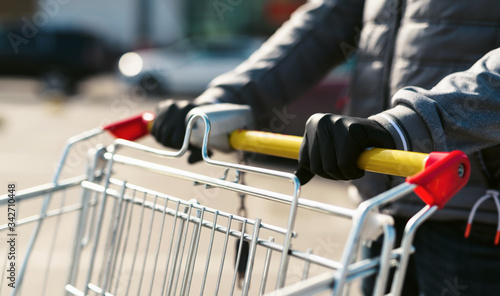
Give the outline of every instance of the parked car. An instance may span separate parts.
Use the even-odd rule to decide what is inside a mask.
[[[120,59],[118,64],[119,76],[130,86],[143,88],[151,96],[174,95],[196,95],[202,92],[213,78],[234,68],[251,55],[262,43],[262,39],[243,36],[230,36],[232,37],[187,39],[175,43],[167,47],[146,49],[126,53]]]
[[[59,89],[66,93],[74,93],[79,82],[93,75],[106,72],[112,72],[117,59],[120,55],[113,52],[103,40],[91,33],[77,28],[58,28],[34,27],[29,30],[20,25],[4,25],[0,30],[0,76],[9,76],[34,77],[43,80],[45,89]]]
[[[262,40],[249,37],[239,37],[235,38],[215,39],[184,40],[171,46],[163,48],[148,49],[126,53],[120,58],[118,66],[120,76],[131,88],[140,87],[151,97],[177,96],[185,96],[194,97],[204,91],[211,80],[218,75],[233,69],[253,53],[261,45]],[[310,115],[319,112],[341,113],[348,100],[347,92],[352,64],[352,60],[333,70],[314,88],[282,110],[277,110],[290,116],[281,116],[282,122],[273,122],[269,125],[274,128],[273,132],[302,135],[305,123]]]

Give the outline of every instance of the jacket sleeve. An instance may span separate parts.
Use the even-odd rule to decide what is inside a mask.
[[[373,116],[371,118],[376,120],[392,133],[399,149],[427,152],[434,151],[449,151],[457,149],[469,153],[500,144],[500,48],[488,53],[478,61],[469,70],[448,75],[430,90],[414,87],[406,87],[397,92],[392,98],[393,108]]]
[[[356,39],[362,24],[363,0],[316,0],[308,2],[298,9],[286,23],[279,29],[247,60],[235,69],[216,78],[211,82],[207,90],[199,97],[198,101],[211,100],[241,104],[249,104],[258,123],[270,116],[273,108],[280,108],[297,98],[320,81],[323,76],[335,65],[345,60],[357,43]]]

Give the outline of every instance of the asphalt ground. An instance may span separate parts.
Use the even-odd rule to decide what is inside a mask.
[[[33,80],[17,79],[0,79],[0,181],[0,194],[8,194],[8,184],[15,184],[17,191],[51,182],[64,144],[70,137],[99,126],[147,110],[153,110],[158,101],[129,92],[126,88],[111,77],[98,77],[83,84],[79,94],[68,98],[41,94],[39,83]],[[67,272],[62,268],[63,262],[70,261],[73,235],[76,231],[76,222],[67,223],[63,222],[56,228],[45,229],[39,236],[35,250],[28,264],[31,276],[22,283],[23,295],[61,295],[67,280]],[[318,255],[339,261],[351,223],[344,219],[328,217],[306,209],[299,209],[294,229],[299,234],[293,241],[293,247],[305,251],[308,247]],[[185,199],[196,198],[203,206],[238,215],[239,199],[235,193],[224,194],[204,189],[189,183],[166,181],[166,176],[142,171],[130,166],[114,167],[116,177],[143,187]],[[301,197],[352,209],[355,204],[347,199],[346,184],[317,178],[301,188]],[[254,198],[246,198],[247,216],[252,219],[261,218],[263,222],[284,227],[289,215],[289,206]],[[130,150],[127,154],[133,158],[144,158],[152,162],[208,176],[221,176],[224,171],[202,163],[188,165],[186,159],[156,159]],[[71,177],[83,173],[87,150],[101,144],[107,145],[113,142],[112,138],[105,135],[76,148],[61,178]],[[290,184],[276,178],[248,175],[246,181],[249,186],[279,192],[291,192]],[[251,159],[250,165],[290,172],[295,169],[295,162],[262,157]],[[7,284],[5,269],[8,254],[7,237],[5,231],[1,233],[0,254],[0,264],[2,265],[0,295],[10,295],[11,289]],[[18,227],[16,246],[16,267],[20,265],[33,226]],[[26,204],[17,205],[19,218],[40,213],[41,203]],[[212,158],[233,163],[238,161],[237,153],[225,154],[216,152]],[[151,147],[163,148],[150,137],[146,137],[138,142]],[[300,266],[294,263],[289,267],[289,278],[298,277]],[[42,275],[53,272],[50,284],[45,284]],[[0,213],[1,220],[0,225],[7,223],[7,213]],[[64,239],[55,241],[52,231],[62,235]],[[50,208],[56,210],[63,205],[52,204]],[[47,255],[56,248],[55,255]],[[354,287],[351,295],[358,295]],[[320,272],[312,269],[311,275]],[[132,228],[141,226],[137,222]],[[3,211],[7,211],[5,207],[0,207]],[[154,225],[154,231],[160,231]],[[196,269],[196,274],[202,271]]]

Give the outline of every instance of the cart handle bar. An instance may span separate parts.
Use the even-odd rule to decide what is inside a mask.
[[[470,165],[467,157],[462,151],[422,153],[378,148],[370,148],[363,152],[357,162],[358,167],[366,171],[404,177],[408,177],[406,182],[417,185],[415,192],[429,205],[436,205],[441,209],[447,201],[467,183],[470,173]],[[302,137],[258,131],[236,130],[229,135],[229,143],[232,149],[294,159],[298,159]],[[106,125],[102,128],[116,137],[132,141],[149,134],[155,117],[154,113],[146,112],[138,115]]]

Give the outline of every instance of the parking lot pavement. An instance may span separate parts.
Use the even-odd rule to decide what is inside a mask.
[[[15,183],[18,190],[50,182],[60,154],[66,140],[74,135],[111,121],[125,117],[146,110],[153,110],[157,101],[128,94],[111,77],[103,77],[89,82],[84,87],[80,95],[64,100],[42,98],[38,93],[37,82],[25,80],[8,79],[0,80],[0,139],[1,144],[0,167],[1,190],[5,191],[8,183]],[[317,221],[317,213],[306,210],[299,210],[295,228],[299,235],[294,246],[302,248],[309,247],[318,252],[323,256],[339,259],[350,225],[348,221],[336,220]],[[350,208],[354,206],[346,197],[346,188],[344,184],[315,178],[311,183],[302,188],[301,197]],[[260,218],[269,223],[284,224],[288,216],[288,208],[259,200],[247,200],[248,214],[250,218]],[[170,185],[166,187],[159,178],[144,178],[142,173],[131,170],[126,176],[144,187],[162,191],[173,189],[178,194],[188,196],[193,193],[193,188],[174,188]],[[220,200],[216,196],[199,201],[204,205],[229,212],[237,212],[239,199]],[[201,163],[189,166],[184,159],[163,163],[176,167],[208,175],[213,174],[214,168]],[[288,161],[275,162],[267,158],[262,158],[251,164],[293,172],[295,163]],[[283,190],[283,185],[268,178],[249,177],[247,181],[250,186],[262,186],[276,191]],[[83,167],[84,150],[73,159],[75,169],[64,173],[69,176],[77,173],[75,168]],[[233,162],[237,160],[236,155],[215,153],[214,158],[225,161]],[[149,136],[139,142],[147,145],[162,148]],[[104,135],[98,140],[109,144],[112,139]],[[75,231],[68,225],[60,231],[71,233]],[[42,269],[34,258],[33,267]],[[0,294],[4,296],[5,287],[0,287]],[[29,285],[24,289],[36,288]],[[82,146],[85,150],[91,146]],[[2,254],[0,265],[4,259]],[[0,225],[6,222],[1,220]]]

